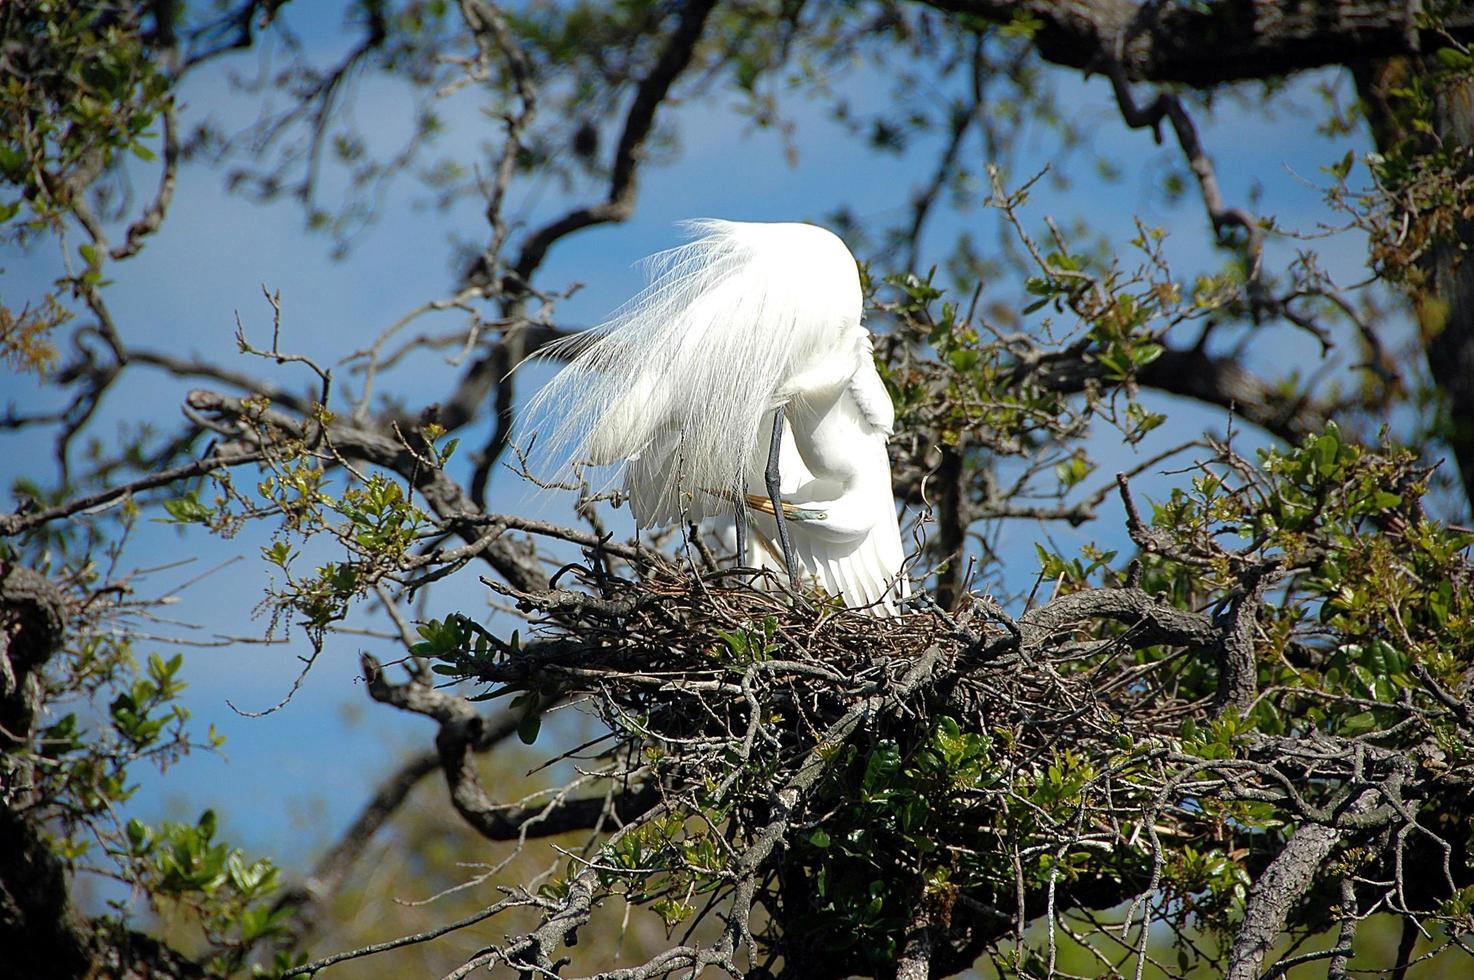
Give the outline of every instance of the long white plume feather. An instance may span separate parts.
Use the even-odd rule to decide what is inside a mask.
[[[595,331],[597,339],[572,338],[558,354],[579,351],[570,364],[536,395],[526,416],[542,436],[538,457],[562,463],[583,458],[599,465],[630,460],[635,513],[642,526],[659,525],[682,515],[696,519],[728,506],[716,495],[748,487],[753,447],[767,446],[767,433],[759,431],[767,412],[788,397],[783,386],[797,376],[824,367],[849,348],[857,352],[862,299],[855,260],[841,241],[827,230],[803,223],[759,224],[706,219],[685,223],[696,240],[650,258],[650,284]],[[843,379],[854,373],[853,363],[837,370]]]

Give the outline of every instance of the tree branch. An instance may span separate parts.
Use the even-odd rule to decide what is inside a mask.
[[[608,198],[600,204],[574,209],[532,233],[525,241],[512,271],[520,283],[528,283],[552,245],[569,234],[592,225],[626,220],[632,212],[637,192],[638,168],[644,153],[644,145],[652,130],[657,111],[668,96],[672,85],[689,64],[708,17],[718,0],[686,0],[677,23],[654,66],[636,90],[614,155]]]
[[[1280,852],[1251,887],[1243,921],[1237,931],[1229,958],[1227,980],[1257,980],[1265,956],[1285,926],[1290,911],[1306,893],[1327,857],[1347,832],[1317,824],[1306,824],[1297,829]]]
[[[162,162],[159,183],[154,199],[140,217],[127,228],[124,244],[111,249],[110,256],[114,261],[129,258],[142,249],[144,239],[158,231],[172,202],[176,183],[180,150],[177,132],[177,108],[171,100],[166,106],[162,114],[163,145]]]
[[[1277,76],[1317,67],[1429,50],[1440,45],[1439,32],[1414,23],[1422,5],[1401,0],[1322,0],[1286,3],[1282,0],[1221,0],[1200,4],[1137,3],[1124,0],[920,0],[934,9],[1003,24],[1025,19],[1037,24],[1033,42],[1043,59],[1062,66],[1093,71],[1102,55],[1115,55],[1130,81],[1177,83],[1208,89],[1228,82]],[[1442,16],[1442,29],[1460,41],[1474,40],[1474,6],[1453,4]]]
[[[931,974],[931,964],[936,938],[931,922],[933,911],[924,883],[918,895],[895,972],[896,980],[928,980]]]
[[[221,468],[253,463],[265,458],[263,453],[253,452],[232,456],[214,456],[150,475],[39,511],[28,513],[23,510],[7,515],[0,516],[0,537],[18,534],[58,519],[104,508],[113,503],[138,492],[159,487],[208,473]]]
[[[1200,348],[1180,349],[1166,347],[1158,358],[1139,372],[1136,378],[1142,385],[1231,410],[1237,416],[1290,443],[1298,442],[1305,434],[1319,430],[1331,413],[1331,406],[1322,405],[1306,397],[1284,395],[1273,383],[1254,374],[1233,357],[1215,357]]]
[[[1180,98],[1161,91],[1145,108],[1137,104],[1120,61],[1103,52],[1102,58],[1123,118],[1130,128],[1150,128],[1160,144],[1161,138],[1160,128],[1163,118],[1169,121],[1182,153],[1198,182],[1200,193],[1215,233],[1222,238],[1229,227],[1238,226],[1247,235],[1242,248],[1247,269],[1247,282],[1249,297],[1257,312],[1268,301],[1262,282],[1263,232],[1254,216],[1241,208],[1230,208],[1223,199],[1215,168],[1202,145],[1193,122]]]
[[[411,481],[433,512],[463,540],[478,547],[478,553],[514,587],[528,591],[546,588],[547,579],[537,559],[505,539],[487,540],[478,519],[484,516],[456,482],[441,470],[430,467],[404,443],[338,419],[327,425],[325,436],[335,451],[348,458],[384,467]],[[278,428],[296,438],[308,438],[310,425],[316,425],[273,410],[260,411],[246,406],[241,399],[205,390],[191,391],[185,400],[192,410],[219,415],[238,423],[245,419],[255,419]],[[256,441],[249,427],[241,422],[240,435],[249,441]]]
[[[1275,561],[1250,571],[1242,580],[1242,592],[1228,604],[1216,621],[1221,633],[1221,640],[1217,647],[1218,659],[1218,684],[1214,702],[1214,713],[1229,711],[1243,714],[1253,705],[1258,685],[1255,651],[1255,637],[1258,613],[1270,573],[1279,563]]]
[[[553,836],[573,830],[594,828],[606,820],[624,824],[649,809],[659,799],[653,787],[637,787],[614,795],[571,799],[560,796],[543,806],[510,806],[494,803],[483,788],[471,752],[501,741],[517,729],[517,719],[505,718],[491,727],[465,698],[414,681],[398,685],[389,684],[378,661],[365,653],[361,661],[373,700],[434,719],[441,725],[436,739],[438,763],[444,772],[452,803],[465,822],[489,840],[516,840]]]
[[[1220,641],[1220,632],[1209,616],[1176,608],[1137,588],[1084,590],[1061,596],[1021,616],[1017,622],[1025,650],[1042,651],[1050,641],[1073,625],[1091,619],[1109,619],[1131,626],[1131,636],[1124,641],[1135,648],[1167,643],[1192,647],[1211,647]]]

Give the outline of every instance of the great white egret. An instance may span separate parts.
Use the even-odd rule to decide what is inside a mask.
[[[856,261],[840,239],[825,229],[802,223],[745,223],[708,219],[685,223],[695,240],[650,258],[650,285],[593,332],[568,340],[561,352],[573,360],[535,397],[528,416],[548,419],[544,450],[558,459],[587,459],[597,465],[626,462],[625,482],[635,519],[642,528],[735,513],[739,558],[752,566],[786,569],[796,585],[800,568],[849,606],[891,616],[909,592],[885,446],[893,425],[894,407],[874,367],[870,333],[861,323],[862,298]]]

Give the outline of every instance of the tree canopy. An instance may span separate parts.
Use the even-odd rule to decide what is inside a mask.
[[[1474,8],[1459,2],[788,0],[648,2],[34,0],[0,7],[0,227],[7,263],[51,270],[0,299],[12,503],[0,520],[0,948],[20,977],[393,975],[567,977],[1123,976],[1450,975],[1474,958],[1474,264]],[[589,324],[577,293],[615,251],[595,236],[674,196],[734,200],[731,187],[677,188],[667,175],[719,131],[736,146],[775,139],[799,176],[828,139],[832,204],[780,217],[825,223],[859,255],[877,367],[897,408],[891,459],[916,596],[904,617],[879,620],[737,568],[709,527],[631,534],[618,486],[586,467],[556,484],[530,466],[518,416],[546,360]],[[396,761],[307,868],[229,839],[237,801],[178,820],[147,801],[182,758],[225,741],[184,691],[210,664],[179,635],[235,598],[258,615],[258,634],[220,639],[236,658],[284,645],[299,669],[276,680],[284,713],[322,660],[357,650],[362,684],[343,694],[376,717],[417,716],[435,732]],[[202,310],[191,330],[235,333],[236,357],[199,353],[117,301],[144,255],[207,184],[263,208],[291,206],[309,244],[352,270],[393,209],[415,203],[413,253],[445,239],[449,286],[351,328],[352,343],[328,352],[271,282],[252,314]],[[249,559],[245,597],[158,589],[139,562],[173,567],[212,540]],[[1302,207],[1263,189],[1291,150],[1232,132],[1271,114],[1292,121]],[[223,226],[202,243],[254,289],[262,258]],[[784,200],[735,160],[742,201]],[[884,165],[908,181],[877,200]],[[534,496],[558,501],[554,518],[521,506]],[[362,268],[365,290],[394,270]],[[157,414],[143,390],[178,401]]]

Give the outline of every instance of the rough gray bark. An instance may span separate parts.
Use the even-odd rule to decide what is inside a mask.
[[[0,806],[22,808],[30,802],[32,767],[23,756],[14,754],[14,750],[26,748],[43,695],[39,669],[60,645],[64,637],[66,613],[65,598],[59,589],[43,576],[27,568],[0,561],[0,753]]]
[[[64,637],[65,597],[48,579],[32,570],[7,563],[0,567],[0,753],[0,879],[0,948],[7,950],[8,968],[18,971],[16,975],[39,978],[81,976],[91,967],[88,928],[70,904],[65,872],[37,827],[24,815],[32,795],[33,767],[25,757],[43,693],[38,670],[59,649]]]
[[[1239,928],[1230,955],[1227,980],[1257,980],[1266,955],[1284,928],[1290,914],[1311,886],[1319,869],[1346,832],[1317,824],[1308,824],[1299,828],[1251,887],[1243,921]]]
[[[1448,435],[1468,499],[1474,500],[1474,258],[1468,251],[1474,240],[1474,218],[1465,218],[1456,224],[1454,234],[1434,244],[1429,261],[1433,274],[1432,302],[1422,303],[1419,310],[1431,372],[1446,397],[1451,429]],[[1440,139],[1451,146],[1474,147],[1474,81],[1466,79],[1444,89],[1435,100],[1434,127]]]
[[[1054,64],[1089,70],[1099,67],[1102,54],[1116,52],[1130,81],[1177,82],[1204,89],[1238,80],[1259,79],[1327,65],[1431,50],[1439,44],[1438,34],[1414,25],[1422,5],[1394,0],[1223,0],[1202,4],[1162,4],[1112,0],[922,0],[934,8],[1003,24],[1025,16],[1040,24],[1033,40],[1041,56]],[[1443,22],[1451,36],[1466,41],[1474,38],[1474,6],[1465,4],[1449,12]]]
[[[937,448],[941,457],[935,480],[939,489],[936,537],[931,549],[946,563],[937,573],[934,598],[943,609],[954,609],[963,592],[966,563],[965,552],[967,530],[971,523],[971,516],[967,512],[967,488],[964,484],[963,445],[953,446],[943,445]]]
[[[919,890],[911,924],[906,933],[902,950],[896,966],[895,980],[928,980],[932,972],[932,960],[936,943],[936,934],[933,928],[933,911],[924,884]]]
[[[1446,400],[1448,430],[1445,435],[1468,499],[1474,500],[1474,258],[1469,255],[1470,242],[1474,242],[1474,217],[1455,221],[1452,232],[1432,241],[1422,264],[1427,280],[1409,291],[1416,312],[1431,374]],[[1397,58],[1354,66],[1353,73],[1376,145],[1383,153],[1390,153],[1410,138],[1407,121],[1392,91],[1409,85],[1427,70],[1415,59]],[[1474,147],[1474,82],[1464,78],[1443,86],[1436,94],[1431,122],[1434,140],[1447,147]]]
[[[198,966],[162,943],[131,931],[90,922],[71,904],[66,867],[55,854],[31,810],[33,769],[26,759],[42,703],[41,668],[62,648],[69,616],[68,597],[55,583],[31,569],[0,561],[0,948],[4,975],[39,980],[64,980],[87,976],[118,978],[192,978],[204,975]]]
[[[0,808],[0,898],[0,948],[6,949],[7,970],[17,971],[12,975],[40,979],[84,976],[92,963],[87,926],[70,904],[65,873],[36,828],[8,805]]]

